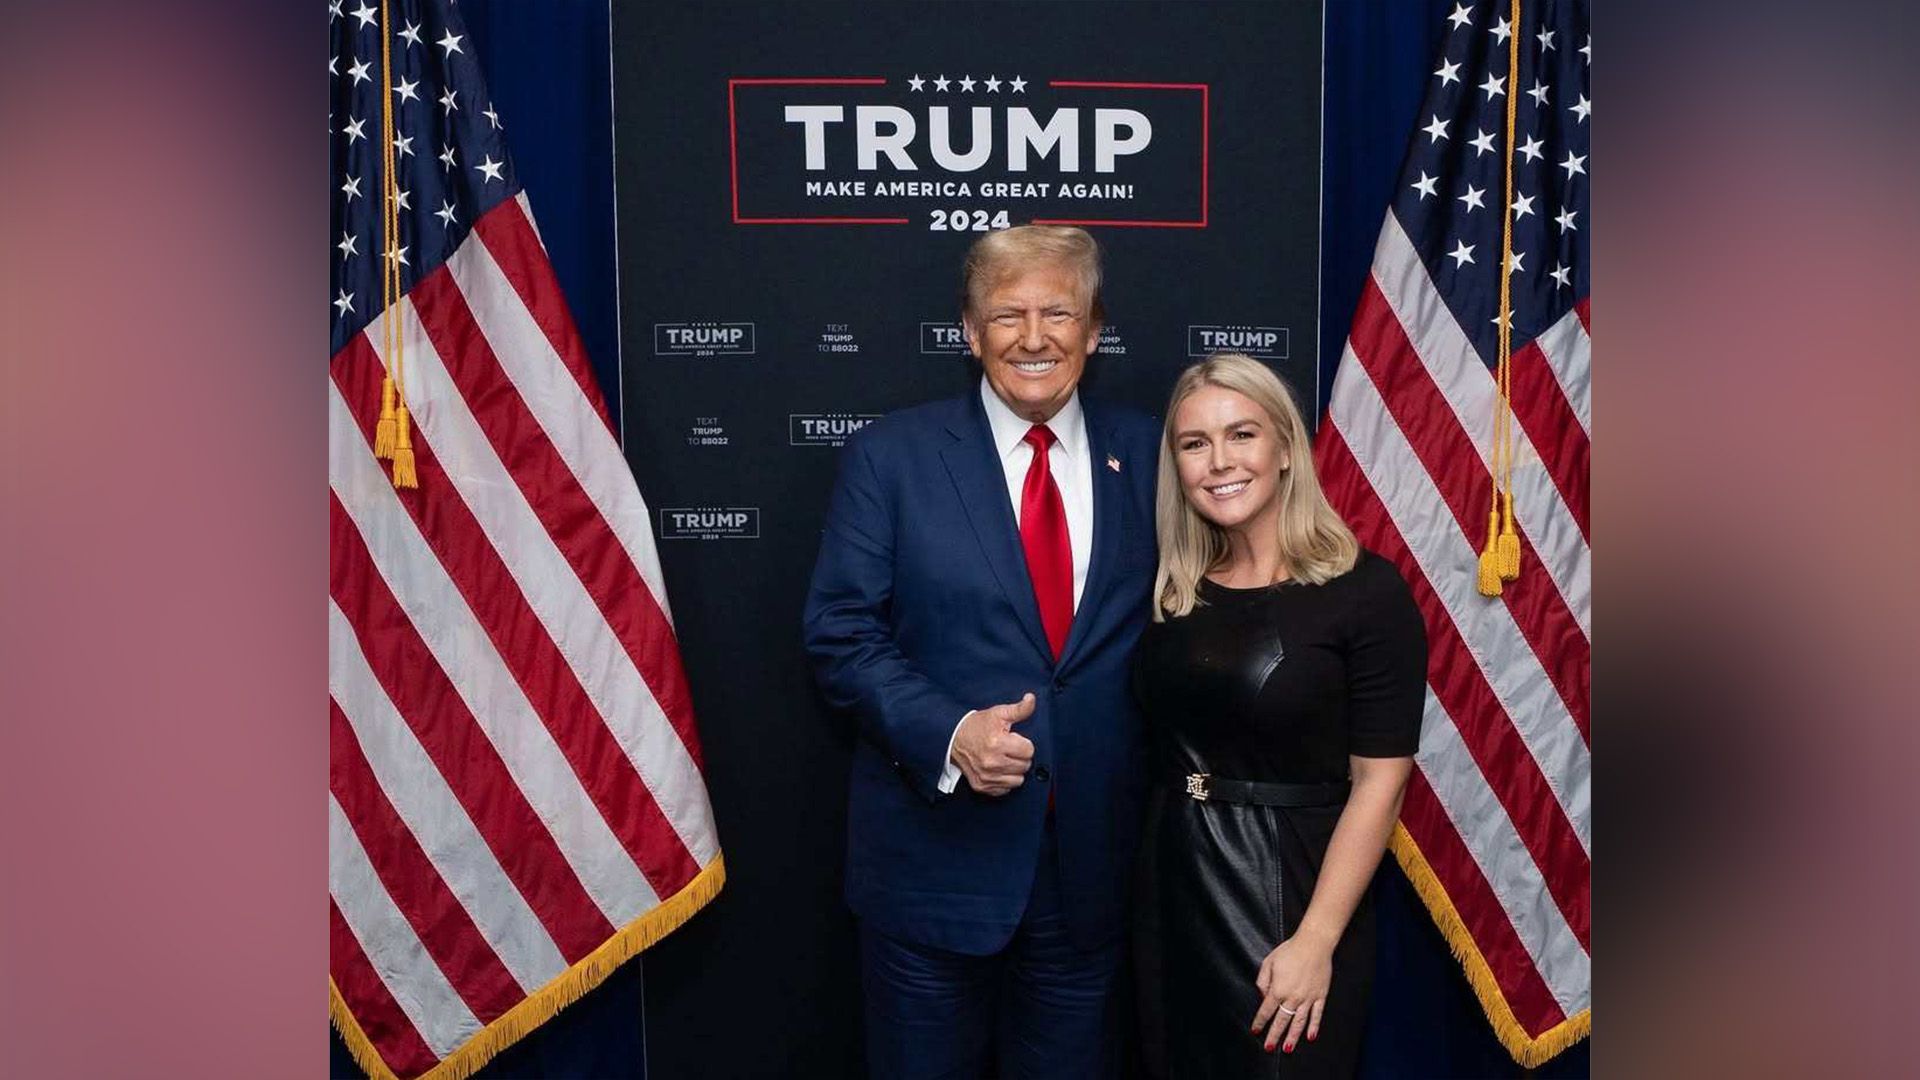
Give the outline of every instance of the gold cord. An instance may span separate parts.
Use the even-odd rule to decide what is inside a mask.
[[[1489,520],[1486,542],[1479,559],[1477,588],[1484,597],[1501,596],[1503,582],[1517,579],[1520,568],[1520,545],[1514,522],[1512,502],[1512,469],[1517,440],[1512,412],[1512,301],[1511,294],[1514,164],[1521,28],[1521,0],[1510,0],[1512,32],[1508,39],[1509,65],[1505,123],[1503,225],[1499,289],[1498,343],[1496,376],[1497,392],[1489,467],[1491,483]]]
[[[382,385],[382,405],[375,438],[374,455],[393,460],[393,482],[396,488],[416,488],[418,483],[411,437],[410,414],[405,400],[403,342],[400,305],[404,298],[399,260],[400,246],[395,126],[391,50],[392,35],[388,0],[381,0],[380,15],[382,78],[382,251],[385,259],[382,274],[383,325],[388,366]]]

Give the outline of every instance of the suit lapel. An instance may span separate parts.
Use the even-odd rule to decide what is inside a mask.
[[[1019,624],[1042,654],[1051,657],[1019,538],[1017,525],[1008,498],[1004,469],[999,461],[985,413],[976,391],[948,428],[954,440],[940,452],[992,575],[1018,615]]]
[[[1124,461],[1107,425],[1104,411],[1082,395],[1081,400],[1088,439],[1093,503],[1093,544],[1086,582],[1059,664],[1062,670],[1072,662],[1094,632],[1103,597],[1115,573],[1123,506],[1126,495],[1124,469],[1139,465]]]

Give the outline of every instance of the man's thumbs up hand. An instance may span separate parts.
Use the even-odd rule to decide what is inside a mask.
[[[1020,786],[1032,764],[1034,749],[1032,742],[1011,729],[1032,716],[1036,707],[1035,695],[1029,691],[1017,702],[996,705],[970,712],[962,719],[953,741],[952,760],[975,791],[992,796],[1002,796]]]

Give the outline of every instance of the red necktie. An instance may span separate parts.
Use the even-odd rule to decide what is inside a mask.
[[[1050,470],[1048,450],[1057,439],[1046,425],[1034,425],[1023,439],[1033,447],[1033,457],[1023,485],[1020,528],[1021,538],[1042,622],[1054,658],[1058,661],[1066,641],[1073,616],[1073,579],[1072,556],[1063,500]]]

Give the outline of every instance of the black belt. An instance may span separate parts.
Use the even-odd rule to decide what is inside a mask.
[[[1210,801],[1292,808],[1303,808],[1339,805],[1345,802],[1351,790],[1351,782],[1313,783],[1278,783],[1232,780],[1196,772],[1180,778],[1175,782],[1175,789],[1196,801]]]

